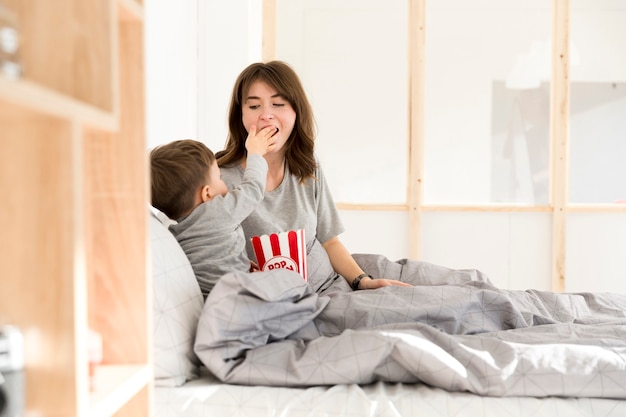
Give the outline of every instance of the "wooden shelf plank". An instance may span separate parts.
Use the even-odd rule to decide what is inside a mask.
[[[152,366],[144,364],[142,365],[102,365],[97,367],[95,373],[95,389],[90,396],[90,406],[87,415],[90,417],[108,417],[113,415],[119,410],[132,398],[140,391],[150,383],[152,379]]]
[[[91,126],[111,131],[118,130],[118,118],[114,114],[84,103],[37,84],[25,79],[13,80],[0,76],[0,100],[11,104],[20,106],[35,112],[75,121]]]

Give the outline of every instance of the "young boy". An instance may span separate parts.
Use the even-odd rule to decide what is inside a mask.
[[[180,140],[156,147],[150,152],[152,205],[177,222],[169,227],[189,259],[205,299],[221,275],[233,270],[249,271],[252,267],[245,251],[245,237],[240,224],[264,197],[268,166],[263,156],[274,144],[273,136],[277,129],[269,125],[257,132],[255,128],[251,128],[245,145],[248,152],[244,180],[238,187],[230,192],[221,178],[220,170],[213,152],[201,142],[190,140]]]

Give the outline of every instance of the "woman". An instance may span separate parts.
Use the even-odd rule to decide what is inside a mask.
[[[264,199],[257,208],[242,224],[247,240],[248,255],[253,259],[253,250],[249,239],[254,236],[304,228],[307,241],[309,272],[309,281],[316,290],[326,289],[340,274],[353,289],[372,289],[392,285],[409,286],[403,282],[381,278],[373,278],[364,272],[338,238],[344,230],[337,210],[314,152],[315,128],[313,113],[299,78],[290,66],[280,60],[266,63],[254,63],[247,67],[238,77],[233,89],[229,111],[229,134],[225,149],[217,154],[224,181],[232,188],[242,181],[246,158],[245,141],[249,130],[254,127],[259,130],[271,125],[276,128],[274,149],[264,156],[269,166]]]

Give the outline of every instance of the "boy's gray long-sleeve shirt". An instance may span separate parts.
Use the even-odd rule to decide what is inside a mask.
[[[239,186],[233,189],[224,196],[217,196],[195,208],[191,214],[169,227],[189,259],[205,299],[221,275],[231,271],[250,271],[250,261],[245,251],[246,243],[241,223],[255,208],[264,196],[268,166],[264,158],[256,153],[247,157],[246,168],[243,180]]]

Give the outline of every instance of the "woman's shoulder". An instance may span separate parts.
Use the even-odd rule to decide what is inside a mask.
[[[220,167],[220,172],[222,180],[231,188],[233,184],[241,181],[243,177],[244,172],[240,164],[231,164],[233,165],[228,165]]]
[[[243,174],[243,170],[240,165],[228,165],[230,166],[226,166],[220,167],[220,172],[222,176],[222,177],[227,176],[234,176],[241,175]]]
[[[320,175],[323,171],[323,162],[319,157],[317,153],[314,153],[315,166],[314,173],[314,177],[319,177],[319,173]]]

